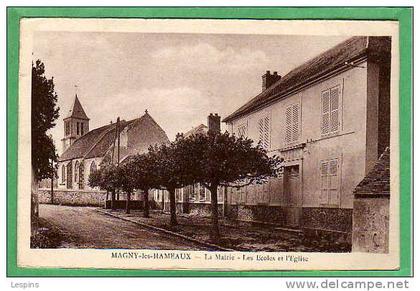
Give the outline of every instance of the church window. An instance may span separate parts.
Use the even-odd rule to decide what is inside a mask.
[[[97,167],[95,162],[93,160],[90,166],[90,173],[92,173],[97,170]]]
[[[82,123],[80,124],[81,128],[81,135],[84,135],[84,123]]]
[[[69,135],[70,133],[70,125],[68,121],[65,123],[65,135]]]
[[[77,135],[79,135],[79,122],[77,122]]]
[[[61,180],[63,184],[66,180],[66,172],[65,165],[63,165],[62,168],[62,173],[61,173],[62,175]]]
[[[77,184],[78,180],[79,164],[79,161],[76,161],[75,166],[74,180]]]

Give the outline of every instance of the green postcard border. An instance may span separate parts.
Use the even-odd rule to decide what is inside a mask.
[[[413,7],[307,7],[303,8],[289,7],[186,7],[179,8],[171,7],[109,7],[7,7],[7,170],[7,277],[58,277],[62,276],[83,277],[94,277],[117,276],[125,277],[136,276],[160,277],[167,276],[206,276],[277,277],[281,276],[288,277],[330,277],[334,276],[341,277],[407,277],[413,275],[412,246],[412,102],[412,75]],[[135,270],[89,269],[35,268],[23,268],[17,266],[17,183],[18,103],[19,25],[20,19],[25,17],[43,17],[54,18],[61,17],[84,18],[165,18],[178,19],[182,18],[201,19],[298,19],[363,20],[390,20],[399,21],[400,27],[400,176],[400,269],[388,271],[228,271],[188,270]]]

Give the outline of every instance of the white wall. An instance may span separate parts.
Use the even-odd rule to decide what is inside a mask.
[[[295,161],[290,161],[289,164],[297,164],[301,163],[300,172],[302,176],[302,206],[311,207],[322,206],[320,200],[320,162],[325,159],[339,158],[339,170],[341,183],[340,187],[341,191],[339,207],[352,208],[352,192],[354,188],[363,178],[365,174],[366,152],[366,138],[367,78],[367,63],[363,63],[358,67],[349,70],[286,98],[258,111],[233,121],[228,128],[232,133],[238,134],[237,128],[240,124],[248,123],[248,137],[256,141],[259,135],[258,128],[258,119],[269,114],[271,120],[269,153],[284,156],[288,153],[284,149],[301,143],[307,143],[300,154],[296,149]],[[338,85],[341,89],[340,107],[341,107],[340,125],[338,133],[327,137],[321,135],[321,92]],[[285,111],[288,106],[296,103],[301,104],[300,136],[297,142],[286,144],[285,139]],[[282,183],[277,183],[279,188]],[[256,199],[261,196],[255,195]]]

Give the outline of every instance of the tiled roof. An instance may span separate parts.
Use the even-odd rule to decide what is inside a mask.
[[[201,124],[199,126],[195,127],[188,131],[183,134],[184,137],[186,137],[197,134],[202,134],[207,133],[208,129],[207,125]]]
[[[223,120],[224,123],[248,113],[249,113],[274,100],[281,99],[300,87],[305,85],[340,68],[351,68],[351,65],[347,65],[346,62],[351,62],[371,53],[376,56],[380,56],[384,53],[390,50],[390,37],[375,37],[360,36],[353,37],[337,45],[294,69],[261,93],[250,100]]]
[[[66,118],[70,118],[71,117],[81,119],[89,120],[78,98],[77,94],[76,93],[75,98],[72,108],[69,112]]]
[[[371,196],[380,195],[390,195],[390,150],[388,146],[376,163],[374,167],[368,174],[356,187],[354,191],[355,196],[362,195],[367,195]]]
[[[116,136],[116,122],[90,131],[81,137],[75,140],[75,142],[59,157],[59,161],[62,161],[79,158],[84,158],[103,157],[113,144]],[[165,143],[167,139],[166,133],[163,130],[147,112],[142,117],[128,121],[122,120],[120,123],[120,132],[126,128],[129,130],[136,126],[141,134],[143,139],[147,142],[149,136],[157,136]],[[139,148],[132,148],[130,152],[125,152],[120,156],[123,157],[131,152],[143,151],[145,147],[147,151],[150,144],[143,144],[140,142]]]

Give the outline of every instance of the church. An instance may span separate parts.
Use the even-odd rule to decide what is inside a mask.
[[[89,123],[90,120],[85,112],[76,93],[72,108],[64,119],[64,136],[62,140],[63,151],[58,160],[58,179],[57,188],[85,191],[91,189],[88,184],[88,179],[90,174],[101,166],[102,162],[121,162],[129,156],[134,154],[147,152],[149,146],[159,144],[168,143],[169,140],[165,132],[157,123],[147,111],[140,117],[128,121],[119,119],[115,122],[90,130]]]

